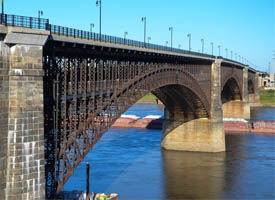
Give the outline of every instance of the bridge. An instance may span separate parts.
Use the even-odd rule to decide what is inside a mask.
[[[161,145],[164,149],[188,151],[213,152],[220,152],[225,151],[225,139],[223,127],[223,119],[225,112],[228,118],[232,114],[230,105],[235,103],[239,104],[246,114],[238,117],[249,118],[249,104],[259,102],[258,87],[258,72],[248,66],[238,62],[220,57],[173,48],[130,40],[53,25],[47,19],[17,16],[13,15],[3,15],[0,19],[0,142],[0,199],[37,199],[52,198],[60,191],[75,169],[102,136],[120,115],[146,94],[151,92],[159,98],[165,106],[165,120]]]

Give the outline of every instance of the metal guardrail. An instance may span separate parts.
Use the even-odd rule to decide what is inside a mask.
[[[101,34],[101,35],[97,33],[71,28],[55,25],[50,24],[48,19],[31,17],[5,14],[0,14],[0,23],[9,26],[23,27],[32,29],[47,30],[52,34],[62,35],[65,36],[78,38],[97,41],[113,43],[114,44],[119,44],[136,47],[158,50],[170,52],[187,54],[192,55],[201,56],[205,57],[216,58],[216,56],[185,50],[159,45],[132,40],[118,37]],[[227,60],[240,63],[237,61],[226,59]]]
[[[8,26],[23,27],[33,29],[47,30],[47,28],[49,24],[49,20],[47,19],[42,18],[38,18],[22,16],[14,15],[0,14],[0,23],[5,25]]]
[[[205,56],[215,58],[215,56],[184,50],[176,48],[173,48],[165,46],[142,42],[118,37],[101,34],[101,35],[97,33],[93,32],[86,31],[55,25],[49,24],[49,26],[47,30],[50,30],[51,34],[55,34],[60,35],[67,36],[84,39],[91,40],[106,42],[117,44],[120,44],[129,46],[145,48],[150,49],[166,51],[178,53],[190,54],[200,56]]]

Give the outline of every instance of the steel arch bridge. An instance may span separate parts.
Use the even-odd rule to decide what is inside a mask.
[[[176,49],[103,35],[52,25],[47,20],[9,15],[0,18],[4,25],[0,25],[0,81],[0,91],[4,94],[0,98],[0,132],[3,140],[0,140],[0,157],[1,161],[0,170],[0,198],[16,198],[19,194],[23,198],[50,198],[60,191],[75,169],[101,137],[121,114],[147,93],[152,92],[164,103],[166,120],[163,130],[162,147],[166,149],[193,151],[218,152],[225,150],[223,123],[222,104],[234,100],[240,100],[248,104],[251,95],[257,100],[258,96],[258,75],[256,71],[248,66],[238,62],[219,57]],[[191,127],[189,134],[184,131]]]

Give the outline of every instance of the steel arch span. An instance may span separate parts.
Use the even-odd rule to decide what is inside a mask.
[[[107,61],[91,59],[80,59],[60,58],[44,57],[46,75],[44,89],[46,90],[45,105],[45,115],[47,119],[45,139],[46,143],[46,176],[48,196],[56,190],[60,191],[75,169],[100,138],[115,121],[123,113],[137,101],[149,92],[154,92],[164,103],[168,110],[173,104],[177,104],[176,100],[167,101],[160,92],[165,93],[167,97],[177,96],[182,99],[182,110],[187,108],[192,112],[196,118],[209,116],[210,104],[206,94],[194,76],[185,70],[186,66],[178,64],[135,63],[111,61]],[[54,105],[54,112],[47,106]],[[51,80],[55,80],[53,85]]]

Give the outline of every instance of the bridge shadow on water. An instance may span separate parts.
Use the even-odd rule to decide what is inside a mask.
[[[111,129],[105,133],[99,142],[95,146],[93,150],[86,156],[84,161],[79,165],[74,174],[65,185],[64,190],[85,190],[86,178],[86,162],[91,162],[91,173],[90,177],[91,181],[91,191],[96,192],[101,192],[110,193],[119,191],[122,192],[123,188],[116,188],[124,184],[129,187],[132,182],[131,177],[137,179],[140,177],[144,178],[144,172],[149,178],[152,174],[161,178],[162,174],[161,166],[162,164],[160,153],[161,154],[160,146],[161,140],[161,130],[151,130],[125,129]],[[146,171],[141,172],[139,168],[145,167],[143,165],[150,166],[150,169],[146,168]],[[130,189],[128,188],[125,187],[125,191]],[[140,195],[136,194],[137,198]],[[143,184],[145,184],[143,179]]]

